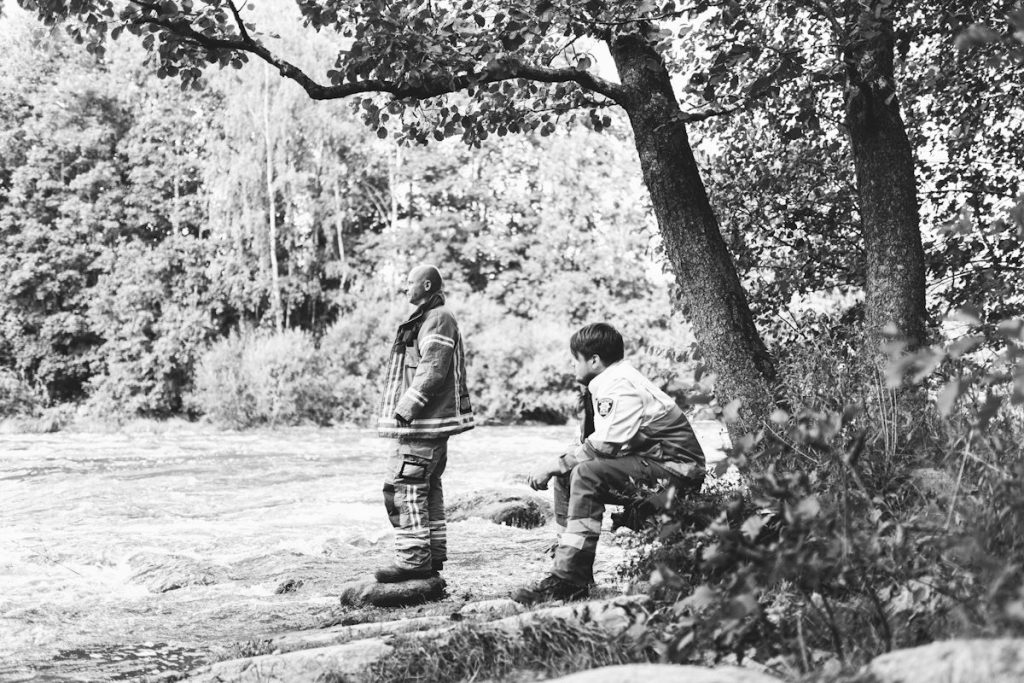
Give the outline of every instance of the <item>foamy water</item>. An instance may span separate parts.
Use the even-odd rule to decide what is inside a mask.
[[[391,560],[392,533],[382,506],[380,493],[387,443],[369,431],[297,429],[238,433],[183,429],[160,434],[101,434],[0,435],[0,680],[93,680],[129,678],[165,670],[183,670],[202,661],[213,646],[262,637],[288,629],[313,627],[337,611],[335,587]],[[520,530],[470,519],[450,525],[452,555],[446,573],[451,590],[479,597],[504,594],[526,579],[544,573],[549,559],[538,551],[550,538],[550,530]],[[571,442],[575,429],[568,427],[480,428],[452,439],[444,489],[449,500],[486,488],[523,488],[524,473]],[[699,424],[698,435],[710,450],[721,444],[719,427]],[[298,591],[278,595],[274,591],[286,580],[303,581]],[[177,581],[181,587],[161,592]]]

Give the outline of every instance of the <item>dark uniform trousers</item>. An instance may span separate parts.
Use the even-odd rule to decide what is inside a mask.
[[[638,484],[656,488],[661,479],[684,489],[687,481],[668,470],[658,461],[639,456],[627,456],[619,458],[595,459],[581,462],[566,474],[555,477],[553,489],[556,523],[564,529],[559,537],[555,553],[553,573],[561,578],[576,584],[594,583],[593,566],[606,504],[624,504],[639,493]]]
[[[444,562],[447,558],[446,524],[442,480],[447,461],[447,437],[437,439],[399,440],[389,456],[388,470],[383,489],[385,504],[390,521],[396,532],[396,558],[398,566],[409,568],[429,568],[432,562]]]

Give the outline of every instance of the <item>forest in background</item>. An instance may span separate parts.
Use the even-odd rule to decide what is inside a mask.
[[[472,383],[481,415],[486,421],[563,420],[574,411],[565,340],[578,325],[604,318],[623,328],[636,362],[683,401],[706,404],[713,389],[677,300],[629,134],[615,111],[560,131],[543,126],[527,134],[504,130],[473,147],[451,140],[426,146],[402,144],[362,124],[366,103],[314,102],[264,65],[209,73],[202,89],[180,88],[148,63],[142,46],[121,40],[98,58],[11,6],[1,24],[6,51],[0,59],[0,268],[4,289],[0,309],[0,410],[9,415],[63,405],[106,417],[207,415],[224,424],[366,423],[392,327],[408,308],[395,294],[408,267],[424,260],[442,265],[467,340]],[[850,153],[839,121],[826,113],[835,89],[780,91],[768,104],[698,123],[696,154],[761,335],[782,364],[793,349],[824,336],[853,345],[864,318],[865,257]],[[906,45],[900,84],[917,157],[930,319],[934,322],[965,306],[990,328],[1021,309],[1022,170],[1020,64],[1003,56],[959,53],[937,35]],[[305,40],[297,20],[274,23],[287,52],[310,64],[329,56],[329,39]],[[687,90],[707,94],[702,74],[691,74]]]
[[[685,324],[672,315],[632,154],[620,138],[583,131],[555,136],[510,138],[474,151],[454,142],[431,148],[400,146],[365,129],[346,105],[319,106],[259,68],[218,74],[203,93],[182,92],[144,68],[138,47],[119,46],[102,65],[24,16],[5,19],[2,65],[2,257],[4,289],[0,357],[7,414],[78,402],[89,412],[111,417],[208,414],[224,424],[368,423],[393,330],[410,308],[402,294],[406,272],[420,261],[439,264],[467,342],[477,408],[486,421],[564,420],[574,408],[567,345],[571,331],[590,320],[613,319],[628,334],[636,361],[668,384],[680,372],[677,361],[687,345]]]

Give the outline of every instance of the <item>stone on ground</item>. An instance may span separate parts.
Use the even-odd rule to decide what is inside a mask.
[[[347,583],[341,586],[340,603],[346,606],[404,607],[442,599],[444,595],[445,583],[439,576],[427,579],[419,579],[396,583],[379,583],[372,579]]]
[[[730,666],[721,666],[713,669],[696,666],[663,664],[628,664],[597,668],[550,680],[568,683],[781,683],[781,679],[750,669]]]
[[[464,615],[482,615],[497,618],[518,614],[526,610],[526,607],[516,602],[510,598],[498,598],[473,602],[469,602],[459,609],[459,614]]]
[[[384,622],[370,622],[348,625],[340,625],[319,629],[295,631],[275,636],[270,641],[271,654],[280,654],[289,652],[319,648],[360,640],[384,637],[442,628],[453,625],[452,617],[448,615],[416,617]]]
[[[652,608],[652,602],[649,597],[641,595],[631,595],[602,600],[574,603],[526,612],[494,621],[492,625],[514,632],[540,619],[560,619],[583,625],[597,626],[613,637],[638,638],[646,631],[646,624]]]
[[[446,507],[446,514],[449,521],[460,521],[474,517],[486,519],[498,524],[522,528],[536,528],[545,525],[552,515],[551,504],[546,500],[528,493],[493,490],[486,490],[467,496],[449,501]]]
[[[284,683],[297,683],[323,681],[328,673],[333,676],[332,680],[348,680],[389,654],[393,648],[381,639],[375,638],[331,646],[276,655],[267,655],[219,662],[206,667],[186,680],[196,683],[222,683],[229,680],[235,683],[266,683],[272,681]]]
[[[271,683],[334,680],[362,680],[366,668],[387,657],[394,650],[390,643],[395,635],[402,633],[425,642],[435,642],[456,627],[470,623],[477,614],[454,621],[449,617],[424,617],[417,619],[336,628],[324,633],[296,633],[273,641],[277,653],[219,662],[202,668],[188,680],[206,683],[229,681]],[[610,600],[576,603],[529,612],[493,621],[477,621],[482,626],[492,626],[506,630],[511,638],[516,638],[522,629],[541,619],[565,619],[602,628],[612,637],[633,637],[641,632],[648,616],[651,601],[645,596],[621,596]],[[767,683],[766,679],[722,679],[722,683]],[[348,636],[359,639],[337,644]]]
[[[1024,639],[997,639],[952,640],[933,643],[919,647],[895,651],[875,658],[866,669],[878,683],[916,683],[922,681],[969,683],[1018,683],[1024,680]]]

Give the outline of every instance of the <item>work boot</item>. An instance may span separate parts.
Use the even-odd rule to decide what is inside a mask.
[[[589,586],[574,583],[552,574],[533,586],[520,588],[512,592],[511,598],[515,601],[527,606],[550,600],[573,600],[585,598],[589,595]]]
[[[444,561],[440,560],[433,560],[432,558],[431,564],[431,568],[434,572],[438,572],[443,571]]]
[[[375,577],[378,583],[398,583],[412,580],[429,579],[439,576],[434,568],[410,568],[397,565],[393,565],[379,569],[375,573]]]

